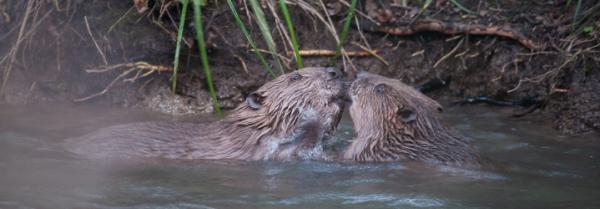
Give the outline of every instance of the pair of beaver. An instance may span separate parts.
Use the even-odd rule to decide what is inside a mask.
[[[442,109],[440,104],[400,81],[368,73],[359,73],[347,89],[347,80],[339,69],[331,68],[306,68],[283,75],[265,84],[246,98],[246,102],[240,105],[220,121],[200,123],[149,122],[120,125],[102,129],[81,137],[69,139],[65,145],[73,152],[95,158],[141,158],[197,159],[277,160],[320,159],[368,162],[411,160],[430,161],[449,163],[469,163],[477,161],[467,143],[458,135],[441,123],[439,114]],[[351,101],[349,109],[355,129],[355,139],[338,156],[324,156],[322,142],[330,139],[341,117],[345,101],[348,96]]]

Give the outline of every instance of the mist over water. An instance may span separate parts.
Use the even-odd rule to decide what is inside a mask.
[[[538,122],[511,118],[497,110],[476,106],[448,108],[445,121],[470,139],[486,162],[482,169],[474,169],[394,163],[350,164],[309,161],[292,162],[178,161],[153,161],[141,163],[114,163],[90,161],[68,153],[61,146],[66,138],[78,136],[111,125],[152,120],[175,121],[182,119],[147,112],[91,107],[24,107],[0,106],[0,208],[600,208],[600,147],[582,143],[597,138],[597,134],[573,137],[563,136]],[[352,136],[352,123],[344,117],[337,133],[338,139],[349,140]]]

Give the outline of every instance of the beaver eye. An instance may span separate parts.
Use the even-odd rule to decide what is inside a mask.
[[[374,89],[376,93],[381,94],[385,93],[385,88],[386,88],[385,84],[379,84],[377,85],[376,85]]]
[[[409,109],[402,109],[397,112],[397,116],[399,120],[405,123],[409,123],[415,121],[416,117],[416,113],[413,111]]]
[[[290,80],[295,81],[297,81],[301,79],[302,77],[299,73],[295,73],[291,75]]]

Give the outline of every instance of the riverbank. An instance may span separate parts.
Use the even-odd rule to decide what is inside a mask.
[[[449,1],[435,1],[424,10],[420,10],[422,5],[412,4],[405,6],[366,0],[359,3],[358,23],[351,28],[345,46],[347,52],[363,51],[365,47],[377,50],[378,56],[351,57],[345,68],[350,72],[362,70],[400,79],[414,86],[419,86],[438,78],[448,83],[429,91],[428,95],[449,105],[471,98],[482,97],[515,105],[504,108],[521,117],[544,117],[549,119],[552,127],[569,134],[584,134],[600,129],[600,38],[600,21],[596,17],[600,3],[583,2],[577,17],[574,2],[567,6],[567,1],[504,2],[499,3],[470,0],[459,1],[472,12],[465,11]],[[131,1],[66,1],[55,4],[51,2],[0,0],[0,29],[0,42],[0,52],[3,87],[0,93],[0,104],[37,104],[67,102],[79,104],[98,104],[151,110],[177,115],[213,113],[213,109],[201,69],[191,23],[185,30],[181,63],[182,67],[174,95],[170,89],[171,72],[158,70],[172,67],[175,48],[176,25],[179,8],[173,0],[170,5],[150,2],[146,11],[140,13]],[[224,2],[209,4],[203,8],[205,35],[209,53],[209,59],[219,102],[224,109],[234,108],[250,92],[264,83],[269,78],[243,36]],[[337,31],[341,30],[347,7],[336,1],[325,1],[326,14],[316,3],[317,14],[293,4],[289,4],[301,50],[336,50],[335,38],[324,23],[330,18]],[[399,36],[367,29],[363,22],[398,28],[417,21],[430,19],[439,20],[449,25],[461,25],[503,26],[533,41],[540,48],[530,49],[516,38],[462,33],[450,35],[438,30]],[[274,28],[274,37],[288,71],[296,67],[285,38]],[[258,27],[248,16],[247,9],[239,5],[238,11],[256,40],[262,40]],[[303,58],[304,66],[322,66],[330,63],[330,57],[314,56]],[[277,25],[273,15],[265,12],[272,27]],[[268,48],[261,41],[257,41],[260,49]]]

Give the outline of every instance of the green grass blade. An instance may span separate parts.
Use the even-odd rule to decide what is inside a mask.
[[[213,106],[218,117],[224,117],[220,109],[220,106],[217,100],[215,88],[214,88],[211,74],[208,61],[206,48],[201,18],[201,4],[200,0],[193,0],[194,20],[194,25],[196,32],[196,38],[199,45],[200,55],[204,72],[212,101]]]
[[[280,60],[277,56],[277,52],[274,40],[271,35],[271,33],[264,12],[263,12],[261,7],[257,0],[248,0],[250,3],[252,9],[257,21],[257,23],[259,27],[264,40],[265,40],[268,49],[272,55],[277,67],[282,75],[284,72],[283,66]]]
[[[188,5],[189,1],[187,0],[182,0],[182,4],[183,4],[181,13],[178,27],[178,31],[176,41],[176,48],[174,61],[174,65],[172,77],[171,79],[172,83],[172,92],[175,93],[177,80],[177,74],[179,65],[179,61],[181,46],[181,41],[183,36],[183,32],[185,27],[185,20],[187,13]]]
[[[429,8],[427,7],[431,4],[433,0],[425,0],[425,1],[422,7],[423,10],[427,8]]]
[[[53,0],[53,2],[55,6],[57,11],[60,11],[61,10],[59,4],[58,0]]]
[[[462,5],[456,0],[450,0],[455,6],[461,10],[462,10],[468,13],[474,14],[475,12],[471,10],[468,9]]]
[[[294,52],[294,56],[295,56],[298,68],[304,68],[301,57],[299,54],[299,49],[297,40],[295,34],[294,27],[291,20],[287,7],[285,3],[285,0],[279,0],[280,6],[280,8],[282,12],[287,25],[288,31],[289,32]]]
[[[250,35],[244,24],[238,14],[232,1],[233,0],[227,0],[227,3],[236,22],[243,33],[248,42],[251,46],[253,50],[256,54],[261,63],[264,65],[265,69],[269,75],[273,78],[274,78],[278,77],[273,73],[271,66],[269,65],[264,57],[258,49],[257,45],[256,44]]]
[[[573,27],[572,29],[574,32],[577,27],[577,19],[580,13],[581,6],[582,0],[578,0],[576,6],[575,10],[575,14],[573,16],[573,25],[572,23]]]
[[[335,59],[340,56],[341,52],[341,50],[345,41],[346,37],[350,27],[350,25],[354,16],[355,9],[357,4],[357,0],[352,0],[349,10],[345,19],[344,25],[339,37],[339,42],[336,51],[336,56],[333,58]]]

